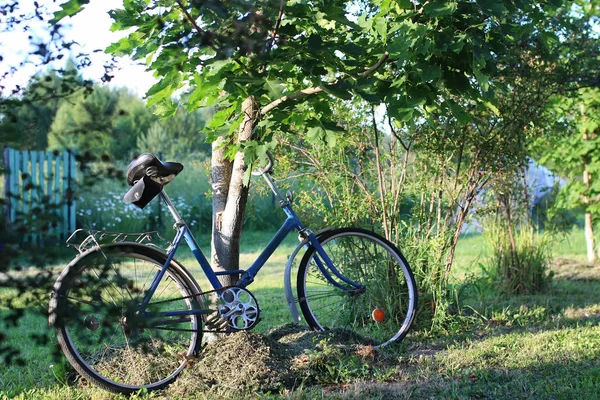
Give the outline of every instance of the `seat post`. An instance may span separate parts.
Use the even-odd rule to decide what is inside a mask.
[[[287,204],[288,202],[286,198],[282,195],[275,183],[273,179],[268,172],[266,172],[262,174],[262,175],[266,182],[269,187],[272,191],[279,199],[281,204]]]
[[[167,194],[163,187],[163,189],[159,194],[161,199],[166,205],[169,211],[173,217],[175,221],[175,223],[174,227],[177,228],[177,227],[185,224],[184,220],[182,218],[176,209],[170,198]]]

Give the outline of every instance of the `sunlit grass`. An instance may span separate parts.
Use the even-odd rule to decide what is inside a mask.
[[[458,243],[451,275],[451,279],[457,282],[464,280],[464,278],[470,275],[480,276],[483,272],[487,258],[491,255],[491,250],[485,242],[483,235],[479,234],[468,234],[461,237]],[[587,260],[586,244],[583,229],[575,228],[568,232],[561,234],[555,234],[552,239],[551,252],[553,258],[562,258],[582,261]]]
[[[600,391],[600,346],[598,342],[600,318],[600,269],[585,263],[564,264],[554,266],[555,276],[549,292],[537,295],[504,297],[483,297],[477,306],[482,316],[472,315],[474,322],[447,336],[432,337],[423,332],[413,332],[404,342],[409,349],[386,361],[393,372],[385,384],[369,382],[353,384],[337,388],[307,388],[265,398],[356,398],[359,394],[365,398],[505,398],[595,398]],[[70,374],[62,357],[53,358],[57,345],[44,314],[46,305],[41,303],[30,307],[16,327],[6,327],[8,310],[0,311],[2,330],[6,335],[4,343],[20,349],[25,366],[0,364],[0,398],[17,396],[22,399],[41,399],[84,398],[103,399],[113,397],[94,387],[68,386],[75,375]],[[256,297],[261,309],[262,320],[256,328],[256,332],[264,332],[271,328],[291,321],[283,289],[283,272],[286,261],[298,242],[291,234],[260,272],[257,278],[248,288]],[[469,275],[481,276],[482,271],[480,265],[488,254],[480,235],[462,237],[458,248],[452,277],[457,284]],[[553,248],[555,257],[585,261],[585,244],[582,230],[574,230],[563,240],[556,239]],[[268,241],[272,233],[250,233],[243,236],[244,249],[240,262],[242,268],[248,267]],[[202,276],[191,255],[182,252],[179,258],[196,277]],[[32,333],[48,337],[48,343],[38,343],[31,339]],[[202,248],[209,254],[210,243],[206,235],[200,238]],[[15,290],[4,289],[0,293],[2,298],[15,296]],[[207,282],[199,279],[202,289],[209,290]],[[15,303],[16,308],[28,305],[22,300]],[[58,262],[54,268],[58,272],[61,266]],[[294,291],[296,279],[291,277]]]

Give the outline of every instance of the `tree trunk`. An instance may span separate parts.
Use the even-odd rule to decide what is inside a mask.
[[[593,262],[595,259],[595,242],[593,228],[593,221],[591,212],[585,212],[585,226],[584,230],[587,247],[587,251],[588,261]]]
[[[593,218],[591,213],[586,210],[585,217],[585,228],[584,228],[587,247],[587,251],[588,261],[593,262],[595,259],[595,248],[593,226]],[[591,187],[591,175],[589,171],[590,157],[589,153],[583,154],[583,165],[584,169],[583,174],[583,181],[586,190],[583,198],[583,202],[586,208],[590,206],[590,199],[589,195]],[[584,146],[589,140],[588,132],[584,130],[583,135]],[[580,104],[581,112],[585,119],[583,104]]]
[[[244,161],[244,156],[243,152],[238,152],[233,161],[226,158],[224,144],[227,139],[221,138],[213,143],[211,166],[213,199],[213,220],[211,250],[211,258],[212,266],[215,271],[239,270],[239,254],[242,224],[248,195],[249,185],[244,185],[244,175],[247,167]],[[242,103],[242,110],[244,118],[239,130],[237,140],[238,144],[248,141],[257,122],[260,109],[254,97],[249,97]],[[223,285],[234,285],[240,277],[236,275],[222,275],[220,279]]]

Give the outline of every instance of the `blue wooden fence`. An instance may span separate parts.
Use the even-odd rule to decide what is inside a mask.
[[[20,151],[6,147],[4,151],[5,181],[5,198],[9,203],[5,206],[7,224],[23,224],[23,240],[44,244],[46,237],[56,237],[65,238],[75,230],[76,210],[75,193],[76,171],[75,156],[70,150],[49,152],[39,151]]]

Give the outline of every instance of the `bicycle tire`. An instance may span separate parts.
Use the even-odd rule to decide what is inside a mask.
[[[88,251],[75,258],[61,274],[55,284],[50,309],[50,322],[55,325],[58,340],[61,349],[70,363],[79,374],[103,389],[117,393],[129,394],[144,388],[150,391],[164,388],[174,381],[199,352],[202,344],[202,318],[198,316],[184,316],[177,320],[169,319],[159,326],[144,325],[144,319],[136,317],[133,311],[140,302],[153,276],[167,261],[166,255],[155,249],[135,243],[117,243]],[[173,301],[156,304],[152,301],[147,309],[153,312],[169,310],[190,309],[200,307],[197,300],[181,298],[201,293],[198,285],[185,268],[172,260],[152,299]],[[189,330],[166,330],[172,328]]]
[[[323,233],[318,239],[327,254],[341,274],[356,283],[364,285],[364,289],[358,292],[332,275],[344,288],[335,287],[323,274],[314,261],[317,254],[314,246],[309,246],[300,263],[297,278],[298,301],[303,315],[309,326],[315,330],[350,330],[359,335],[363,342],[378,348],[400,341],[406,336],[414,320],[417,304],[417,288],[414,276],[406,260],[398,248],[384,238],[370,231],[357,228],[342,228]]]

